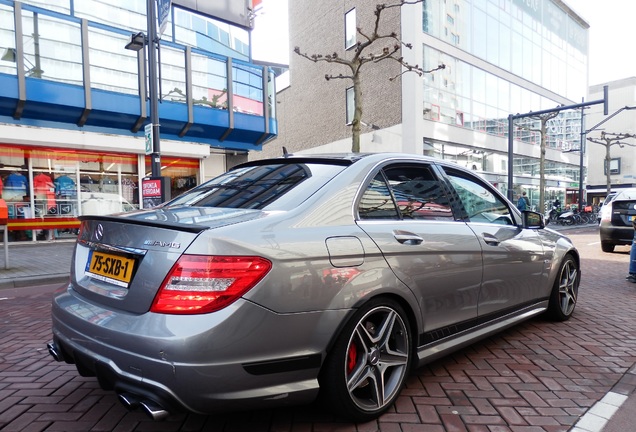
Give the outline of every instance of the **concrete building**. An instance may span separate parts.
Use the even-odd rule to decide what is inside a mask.
[[[52,238],[78,226],[77,215],[102,214],[143,206],[142,181],[152,172],[144,128],[150,121],[150,86],[147,79],[148,24],[145,0],[0,0],[0,191],[9,208],[11,239]],[[161,141],[161,175],[167,179],[166,187],[173,197],[245,159],[248,150],[257,149],[276,135],[274,75],[271,68],[251,62],[249,26],[234,25],[229,19],[218,21],[179,5],[176,0],[171,5],[158,52],[160,101],[158,111]],[[231,15],[235,10],[243,19],[250,18],[252,0],[237,0],[226,6],[202,5]],[[140,42],[138,51],[129,50],[133,42]]]
[[[608,138],[614,137],[618,134],[636,134],[636,76],[615,81],[591,86],[589,90],[589,99],[594,100],[603,97],[603,87],[607,84],[609,91],[609,113],[607,117],[603,115],[602,110],[591,110],[586,116],[586,130],[599,126],[586,135],[605,144],[600,144],[587,141],[586,150],[588,163],[587,168],[587,194],[589,203],[599,203],[607,194],[607,177],[606,164],[607,151],[609,146],[610,170],[610,191],[617,191],[624,188],[636,187],[636,138],[627,138],[620,140],[603,141],[601,133],[606,132]]]
[[[412,44],[412,49],[401,49],[406,62],[431,70],[443,63],[447,68],[421,77],[414,73],[404,73],[400,63],[383,61],[369,65],[361,72],[362,85],[363,129],[360,151],[395,151],[430,155],[455,161],[476,170],[507,194],[508,115],[542,110],[579,103],[587,94],[588,48],[588,24],[561,0],[427,0],[417,4],[382,10],[380,33],[394,32],[401,41]],[[291,53],[290,64],[290,86],[278,93],[279,136],[264,147],[263,152],[250,152],[250,158],[280,155],[283,145],[290,152],[327,152],[351,150],[351,81],[346,79],[325,80],[325,75],[347,74],[349,69],[333,63],[314,62]],[[364,0],[330,0],[315,2],[289,1],[289,23],[290,45],[309,55],[337,53],[341,58],[351,58],[356,41],[364,41],[364,36],[354,30],[357,26],[369,35],[373,29],[375,4]],[[580,167],[578,154],[563,152],[579,142],[581,128],[580,111],[565,112],[550,123],[546,158],[547,199],[571,199],[568,190],[578,190]],[[516,123],[514,146],[514,192],[527,191],[533,205],[538,207],[540,135],[535,131],[537,120]],[[376,46],[375,53],[394,40]]]

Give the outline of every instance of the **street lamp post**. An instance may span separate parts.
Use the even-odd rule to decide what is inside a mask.
[[[150,116],[152,127],[152,140],[151,169],[152,177],[159,177],[161,174],[160,134],[160,130],[158,110],[158,90],[157,67],[157,52],[156,48],[157,38],[156,17],[154,4],[156,4],[155,0],[147,0],[147,23],[148,39],[147,43],[148,47],[149,87],[150,109]]]
[[[126,49],[137,51],[139,60],[139,52],[146,47],[148,48],[148,68],[149,92],[148,97],[150,101],[150,124],[146,126],[146,154],[151,154],[151,176],[143,178],[141,190],[144,208],[156,206],[170,199],[169,178],[161,176],[160,129],[158,107],[159,97],[158,92],[157,57],[157,46],[158,40],[155,7],[156,0],[147,0],[147,36],[141,32],[131,35],[130,40],[126,45]],[[145,91],[140,90],[141,103],[145,106],[146,100]],[[147,78],[144,73],[143,79]]]

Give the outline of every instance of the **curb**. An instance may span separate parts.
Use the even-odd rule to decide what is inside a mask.
[[[633,365],[603,398],[589,409],[578,421],[569,432],[601,432],[610,421],[612,416],[616,414],[629,397],[636,397],[636,365]]]
[[[70,280],[70,273],[59,274],[23,277],[4,280],[0,280],[0,290],[46,285],[61,284]]]

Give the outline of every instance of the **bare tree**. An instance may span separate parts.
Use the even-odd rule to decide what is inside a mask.
[[[336,52],[324,55],[302,53],[299,47],[295,47],[294,52],[302,57],[314,62],[324,62],[340,64],[349,68],[349,73],[336,75],[328,74],[324,75],[327,81],[334,79],[352,79],[354,96],[354,115],[352,121],[352,152],[360,152],[360,137],[362,121],[362,86],[360,74],[361,67],[369,63],[377,63],[384,60],[393,60],[402,65],[403,69],[401,73],[388,79],[392,81],[404,73],[413,72],[421,76],[426,73],[431,73],[445,68],[445,64],[441,64],[436,68],[427,71],[418,65],[412,65],[406,62],[401,54],[402,47],[412,49],[412,45],[401,41],[395,32],[385,33],[380,33],[380,25],[382,12],[387,9],[420,3],[424,0],[403,0],[398,3],[392,4],[376,4],[374,25],[370,33],[358,27],[356,32],[361,38],[353,48],[353,58],[347,59],[339,56]]]
[[[520,128],[541,133],[540,134],[540,156],[539,175],[540,179],[539,190],[539,211],[543,213],[543,207],[545,204],[545,188],[546,184],[545,175],[545,157],[546,151],[547,125],[548,121],[558,116],[560,112],[556,111],[552,112],[530,117],[530,118],[540,121],[540,129],[535,129],[523,126],[517,126]]]
[[[540,191],[539,198],[540,212],[543,213],[543,209],[545,197],[545,188],[546,184],[545,173],[545,160],[546,148],[547,122],[552,119],[558,116],[560,112],[553,112],[540,115],[537,117],[540,121],[540,135],[541,139],[540,148]]]
[[[606,150],[605,161],[606,185],[606,194],[611,193],[611,171],[610,167],[611,159],[610,147],[614,145],[619,145],[619,147],[629,146],[636,147],[636,144],[624,142],[620,141],[629,138],[636,138],[636,134],[622,133],[608,133],[602,130],[600,139],[589,137],[587,139],[588,141],[605,146]]]

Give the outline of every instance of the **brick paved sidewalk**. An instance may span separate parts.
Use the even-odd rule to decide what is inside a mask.
[[[9,268],[5,269],[5,260],[4,251],[0,249],[0,288],[11,288],[47,284],[62,283],[69,278],[72,253],[75,244],[75,240],[56,240],[51,242],[25,243],[10,243],[8,248]]]

